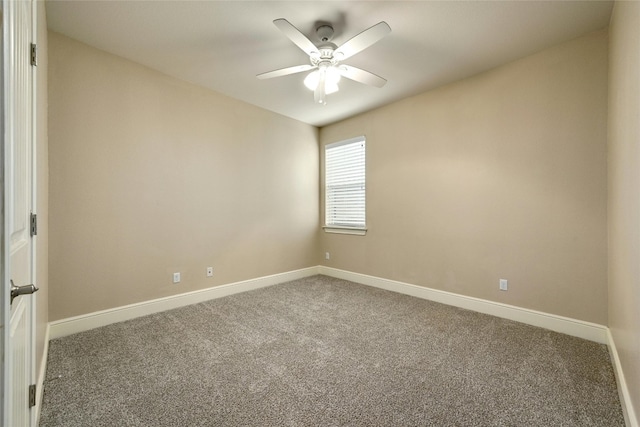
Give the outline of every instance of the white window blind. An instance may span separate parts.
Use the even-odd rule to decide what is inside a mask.
[[[366,205],[365,194],[365,137],[360,137],[326,145],[325,150],[325,223],[326,227],[347,228],[365,228],[366,221],[365,210]]]

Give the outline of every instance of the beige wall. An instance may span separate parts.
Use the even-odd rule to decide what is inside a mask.
[[[216,285],[310,266],[322,262],[319,253],[331,252],[329,266],[421,285],[607,325],[606,198],[607,31],[599,31],[472,78],[394,104],[320,130],[321,144],[364,134],[368,142],[368,233],[366,237],[318,234],[317,129],[172,78],[50,32],[51,256],[50,320],[57,319]],[[498,292],[498,278],[509,279],[509,292]],[[170,283],[174,270],[183,273],[182,285]],[[204,278],[204,269],[211,264],[216,270],[214,279]]]
[[[609,253],[609,327],[616,346],[632,402],[635,403],[634,413],[640,414],[640,221],[640,32],[640,2],[616,2],[613,13],[610,28],[609,124],[608,173]]]
[[[318,161],[317,128],[266,111],[173,78],[51,32],[49,40],[50,243],[50,321],[58,319],[218,285],[318,265]],[[172,285],[172,272],[182,273],[182,284]],[[214,278],[205,278],[206,266],[214,266]]]
[[[37,35],[38,56],[36,92],[37,99],[36,158],[37,193],[36,211],[38,218],[38,232],[36,244],[36,283],[39,289],[36,295],[36,372],[40,373],[42,359],[44,352],[48,314],[48,179],[48,131],[47,126],[48,104],[47,72],[48,62],[47,26],[45,6],[44,2],[36,2],[38,20]]]
[[[424,286],[602,324],[607,324],[606,134],[607,124],[607,33],[604,29],[469,79],[434,90],[321,129],[321,145],[360,135],[367,136],[367,221],[369,230],[366,236],[322,234],[320,251],[332,254],[328,266]],[[509,279],[509,292],[498,291],[499,278]]]

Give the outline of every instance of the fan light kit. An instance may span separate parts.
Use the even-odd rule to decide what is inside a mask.
[[[327,66],[325,73],[325,94],[329,94],[339,91],[338,85],[337,85],[341,77],[340,70],[334,66]],[[320,82],[320,70],[317,70],[310,73],[304,80],[304,84],[309,90],[315,91],[318,86]]]
[[[260,79],[268,79],[313,70],[304,80],[305,86],[314,92],[315,103],[326,105],[326,95],[339,91],[338,83],[342,77],[376,87],[382,87],[386,83],[385,79],[370,72],[340,63],[342,61],[358,53],[377,42],[389,33],[391,29],[387,23],[383,21],[358,34],[339,47],[330,42],[334,33],[333,27],[329,25],[321,25],[315,30],[321,44],[317,46],[288,21],[281,18],[273,21],[276,26],[295,44],[309,56],[310,64],[290,67],[256,75]]]

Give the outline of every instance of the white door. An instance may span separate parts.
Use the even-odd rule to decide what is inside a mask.
[[[34,184],[34,107],[33,96],[35,72],[31,63],[31,46],[34,36],[32,25],[35,11],[32,0],[2,0],[3,34],[3,108],[4,132],[2,153],[4,170],[3,183],[3,271],[2,278],[5,288],[3,301],[4,327],[3,417],[4,425],[14,427],[31,426],[29,385],[35,383],[34,324],[34,297],[31,293],[35,287],[28,287],[34,278],[34,243],[31,234],[30,218],[33,206]],[[12,293],[9,287],[13,284],[26,294],[15,297],[11,302]]]

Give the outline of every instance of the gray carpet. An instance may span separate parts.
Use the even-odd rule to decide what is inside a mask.
[[[607,346],[502,319],[323,276],[314,277],[235,295],[50,341],[50,347],[40,426],[156,426],[608,426],[625,426]]]

